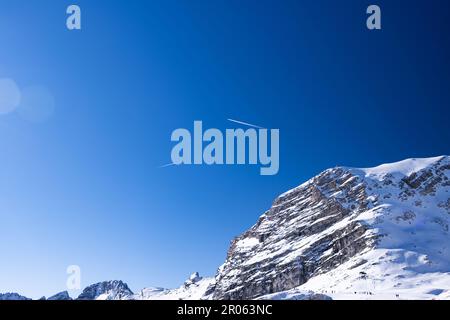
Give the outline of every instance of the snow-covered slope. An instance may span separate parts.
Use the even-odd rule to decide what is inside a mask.
[[[138,300],[206,300],[210,298],[212,293],[211,288],[212,290],[215,281],[214,278],[201,278],[197,272],[191,275],[187,281],[180,287],[176,289],[148,288],[144,289],[139,293],[128,298]]]
[[[311,290],[317,293],[324,293],[336,298],[401,298],[446,298],[450,292],[450,240],[449,231],[450,209],[450,157],[444,156],[424,159],[411,159],[367,169],[341,167],[329,169],[276,199],[271,209],[261,216],[256,225],[232,242],[225,262],[218,271],[214,298],[219,299],[255,298],[278,292],[287,297]]]
[[[262,296],[255,299],[256,300],[332,300],[331,297],[324,294],[319,294],[312,291],[307,291],[298,289],[288,290],[290,291],[279,292]]]

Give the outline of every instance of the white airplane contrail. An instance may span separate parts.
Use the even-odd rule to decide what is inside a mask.
[[[175,166],[177,164],[171,163],[167,164],[157,167],[160,168],[164,168],[172,166]]]
[[[266,129],[260,126],[255,125],[241,121],[232,119],[227,119],[228,121],[233,122],[235,123],[244,125],[260,129]]]

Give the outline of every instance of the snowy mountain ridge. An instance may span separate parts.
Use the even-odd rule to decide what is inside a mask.
[[[215,278],[203,278],[197,273],[192,274],[186,282],[177,289],[146,288],[134,294],[123,281],[111,281],[92,285],[85,289],[78,299],[147,300],[190,299],[300,299],[450,299],[450,156],[441,156],[432,158],[410,159],[371,168],[336,167],[326,170],[308,181],[276,198],[271,208],[260,217],[255,225],[232,241],[225,262],[218,269]]]
[[[0,301],[13,300],[19,301],[26,300],[30,300],[32,299],[23,296],[17,293],[0,293]]]

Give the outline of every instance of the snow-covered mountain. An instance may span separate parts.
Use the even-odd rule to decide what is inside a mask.
[[[197,273],[192,274],[182,286],[176,289],[146,288],[135,294],[121,281],[111,281],[95,284],[85,289],[78,299],[83,300],[94,300],[107,299],[113,300],[224,299],[291,299],[302,300],[345,299],[450,299],[450,157],[442,156],[433,158],[413,159],[366,169],[338,167],[327,170],[299,186],[279,196],[268,211],[262,215],[254,226],[232,241],[225,261],[214,278],[203,278]]]
[[[148,288],[141,290],[141,292],[130,297],[130,299],[139,300],[206,300],[211,298],[213,292],[215,280],[214,278],[204,278],[200,276],[196,271],[185,282],[182,286],[176,289]]]
[[[24,300],[30,300],[32,299],[23,296],[16,293],[3,293],[5,294],[0,293],[0,301],[11,300],[15,300],[19,301]]]
[[[112,281],[107,281],[94,284],[84,289],[82,293],[78,296],[77,300],[120,300],[133,295],[133,292],[129,288],[127,284],[123,282],[118,280]]]
[[[424,298],[448,298],[450,291],[450,239],[449,232],[450,210],[450,157],[443,156],[424,159],[412,159],[368,169],[340,167],[327,170],[296,188],[278,197],[270,210],[263,214],[253,227],[233,241],[224,264],[218,270],[213,299],[236,299],[255,298],[276,293],[289,298],[310,291],[324,293],[334,298]]]
[[[59,301],[72,300],[72,299],[69,295],[67,291],[63,291],[48,298],[47,300],[52,301]]]

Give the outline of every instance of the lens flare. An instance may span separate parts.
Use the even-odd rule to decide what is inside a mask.
[[[4,78],[0,78],[0,115],[9,113],[15,110],[21,101],[21,95],[20,90],[17,85],[12,79]]]
[[[40,86],[33,86],[22,89],[22,101],[19,106],[17,110],[20,116],[24,119],[31,122],[44,122],[53,115],[55,107],[55,100],[51,92],[47,88]]]

